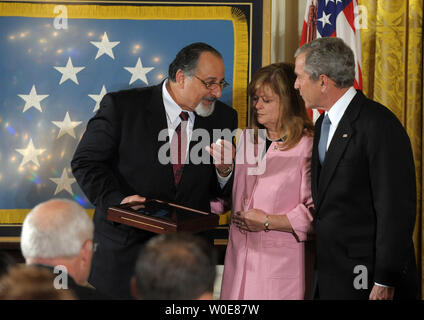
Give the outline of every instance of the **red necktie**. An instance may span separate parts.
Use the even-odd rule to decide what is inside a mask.
[[[173,166],[174,180],[175,186],[178,186],[181,178],[185,160],[186,156],[187,136],[186,132],[187,124],[188,117],[189,117],[187,112],[180,112],[181,123],[177,127],[171,141],[171,157]]]

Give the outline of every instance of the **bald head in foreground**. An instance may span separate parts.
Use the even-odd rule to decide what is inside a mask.
[[[33,208],[26,217],[23,223],[21,238],[21,249],[27,265],[34,265],[50,269],[56,274],[63,277],[61,283],[61,289],[71,289],[75,292],[79,299],[96,299],[96,291],[85,287],[86,286],[91,267],[91,262],[94,248],[93,239],[94,225],[87,213],[80,205],[73,201],[65,199],[54,199],[42,203]]]

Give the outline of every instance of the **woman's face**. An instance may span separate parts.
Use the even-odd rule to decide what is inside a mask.
[[[253,105],[256,111],[257,122],[262,125],[267,129],[275,130],[278,131],[278,124],[280,113],[280,101],[279,97],[270,87],[270,86],[265,84],[259,87],[255,93],[253,97]]]

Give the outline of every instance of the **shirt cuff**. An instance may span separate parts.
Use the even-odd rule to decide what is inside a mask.
[[[388,288],[393,288],[390,286],[388,286],[380,284],[375,282],[374,284],[381,287]]]
[[[234,170],[232,170],[229,175],[225,177],[221,177],[219,174],[217,169],[216,168],[217,179],[219,184],[222,190],[230,178]]]

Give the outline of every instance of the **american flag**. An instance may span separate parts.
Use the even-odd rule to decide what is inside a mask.
[[[108,92],[157,84],[167,77],[168,66],[180,49],[189,43],[201,41],[208,43],[216,48],[222,53],[226,67],[226,78],[231,85],[233,79],[234,39],[233,22],[217,20],[177,20],[109,19],[92,18],[88,19],[67,19],[67,29],[56,29],[52,18],[22,16],[17,12],[10,16],[0,16],[0,45],[0,62],[0,212],[9,209],[30,209],[42,201],[57,197],[74,199],[86,208],[93,208],[72,176],[70,161],[88,122],[98,109],[101,98]],[[232,86],[224,92],[221,100],[232,106]]]
[[[306,7],[300,45],[307,43],[316,38],[325,37],[337,37],[341,38],[350,46],[354,53],[356,62],[355,88],[362,89],[361,54],[360,32],[358,20],[358,7],[357,0],[308,0]],[[319,114],[313,114],[315,118]]]

